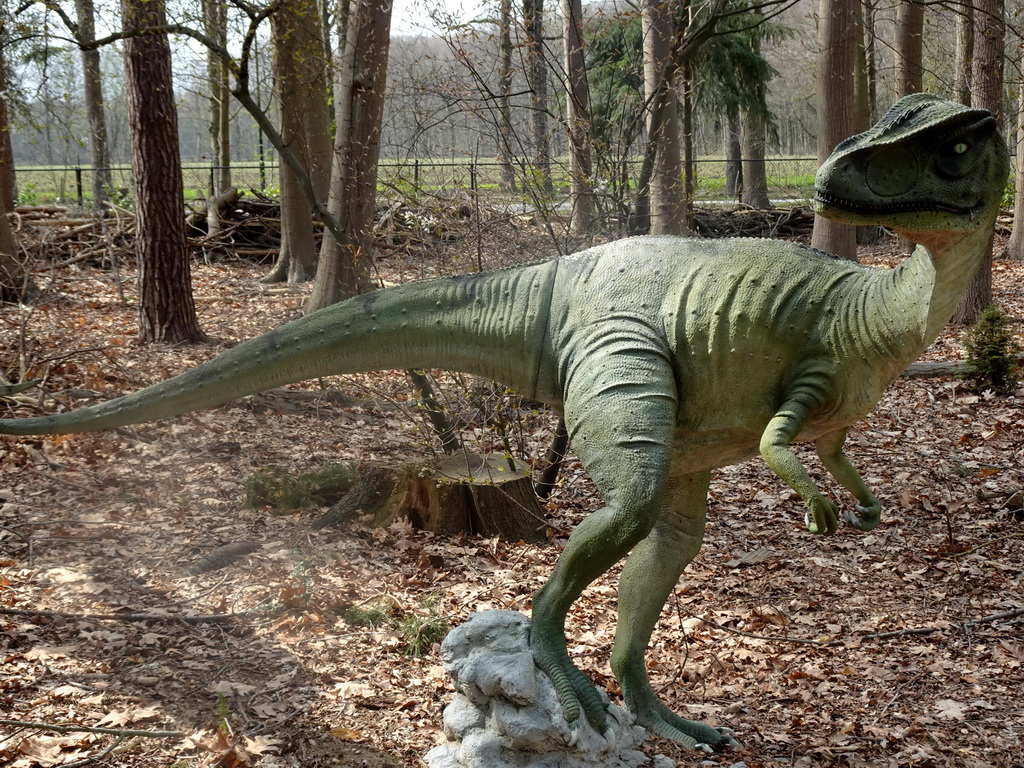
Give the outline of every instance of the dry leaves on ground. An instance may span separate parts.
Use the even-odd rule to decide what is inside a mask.
[[[0,447],[0,659],[0,719],[84,729],[63,732],[0,724],[0,763],[22,768],[66,765],[101,756],[97,764],[124,766],[412,766],[440,737],[441,710],[452,694],[434,644],[423,656],[407,656],[411,636],[437,619],[452,625],[481,608],[529,609],[531,593],[544,581],[569,529],[600,502],[580,466],[570,463],[550,504],[551,542],[540,546],[470,536],[439,538],[400,524],[381,531],[358,525],[313,532],[314,511],[277,516],[240,505],[245,477],[268,464],[306,471],[331,461],[396,462],[428,453],[430,444],[403,377],[384,373],[311,383],[305,388],[336,387],[358,401],[258,397],[178,419],[97,434],[4,440]],[[851,432],[849,454],[885,503],[885,522],[869,535],[845,528],[829,539],[805,533],[800,502],[758,460],[720,471],[713,481],[706,545],[672,597],[651,645],[650,664],[654,687],[675,710],[738,730],[743,747],[704,759],[657,738],[649,746],[687,765],[810,766],[1023,766],[1021,691],[1024,682],[1022,397],[975,397],[958,381],[912,379],[894,383],[875,412]],[[121,303],[109,272],[79,265],[49,272],[41,304],[0,308],[0,348],[11,373],[22,359],[67,403],[82,404],[130,391],[206,359],[229,343],[271,329],[298,311],[303,293],[259,288],[261,268],[231,261],[197,266],[195,279],[203,326],[221,345],[141,348],[133,345],[134,309]],[[582,669],[615,693],[608,666],[615,616],[616,580],[613,572],[590,588],[569,617],[570,650]],[[381,275],[395,281],[473,267],[477,252],[381,262]],[[996,262],[995,287],[1019,334],[1024,313],[1020,266]],[[490,265],[536,257],[539,249],[524,233],[501,232],[484,246]],[[554,422],[550,414],[530,412],[516,424],[516,441],[540,458]],[[260,544],[229,566],[196,575],[188,569],[218,547],[241,542]],[[959,356],[957,335],[949,333],[928,352],[934,359]],[[817,480],[849,504],[808,452]],[[24,397],[7,410],[25,416],[35,409]],[[499,441],[479,429],[479,441]]]

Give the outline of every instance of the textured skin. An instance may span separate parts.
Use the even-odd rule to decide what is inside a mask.
[[[600,731],[606,724],[603,704],[589,680],[572,665],[567,655],[563,619],[583,588],[632,551],[621,576],[618,629],[611,663],[629,707],[649,730],[696,748],[735,743],[730,731],[682,719],[660,704],[647,680],[643,656],[654,625],[679,575],[701,546],[710,470],[761,454],[772,469],[806,501],[808,530],[831,535],[838,527],[838,507],[822,495],[788,445],[813,440],[824,465],[859,502],[846,520],[866,531],[879,523],[880,504],[841,452],[847,427],[872,409],[886,385],[923,351],[945,324],[978,265],[991,234],[1008,168],[1008,154],[989,114],[919,94],[900,101],[873,130],[842,143],[817,175],[819,213],[854,223],[886,224],[923,244],[896,270],[868,268],[796,245],[770,240],[711,241],[671,237],[634,238],[591,249],[562,259],[503,271],[390,288],[329,307],[234,348],[204,366],[115,401],[59,415],[0,422],[0,434],[37,434],[102,429],[185,413],[279,385],[326,375],[391,368],[446,367],[497,379],[564,412],[574,448],[607,503],[578,526],[533,606],[531,645],[537,664],[551,676],[573,728],[583,714]]]

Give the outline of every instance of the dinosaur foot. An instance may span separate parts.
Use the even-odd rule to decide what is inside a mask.
[[[844,516],[847,522],[856,529],[867,532],[873,530],[880,523],[880,504],[868,507],[857,505],[855,511],[848,509],[844,510]]]
[[[657,701],[654,707],[637,713],[636,724],[644,727],[647,731],[672,740],[688,748],[707,753],[713,752],[715,748],[736,748],[740,746],[734,731],[730,728],[709,726],[701,722],[688,720],[677,715]]]

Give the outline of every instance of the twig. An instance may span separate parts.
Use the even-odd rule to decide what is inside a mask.
[[[90,756],[68,763],[64,764],[64,768],[76,768],[98,762],[104,759],[115,751],[125,740],[126,736],[120,735],[115,741],[100,753],[96,755]],[[132,741],[137,742],[138,736]]]
[[[1010,610],[977,618],[964,622],[961,626],[973,626],[983,624],[991,623],[1005,619],[1015,618],[1020,616],[1024,616],[1024,607],[1020,607]]]
[[[43,610],[0,607],[0,615],[39,616],[62,619],[83,620],[130,621],[145,622],[149,621],[158,622],[212,623],[248,618],[253,614],[247,613],[213,614],[189,616],[177,615],[167,615],[147,613],[113,614],[78,614]]]
[[[93,727],[81,725],[59,725],[40,722],[0,719],[0,725],[51,731],[62,733],[84,732],[114,735],[123,737],[168,738],[177,738],[184,737],[186,733],[179,731],[160,731]]]
[[[784,642],[822,647],[834,647],[842,645],[849,639],[864,640],[884,640],[907,635],[929,635],[942,631],[946,627],[926,627],[908,628],[864,635],[856,635],[851,638],[837,639],[826,641],[786,636],[762,635],[725,626],[710,619],[681,610],[686,615],[699,620],[715,628],[737,635],[765,641]],[[969,620],[960,623],[960,628],[979,625],[1024,616],[1024,607],[1022,607]]]

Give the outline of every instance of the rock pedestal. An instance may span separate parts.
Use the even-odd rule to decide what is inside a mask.
[[[448,635],[441,648],[445,668],[453,680],[457,693],[452,703],[445,709],[443,719],[447,742],[430,750],[424,758],[431,768],[670,768],[675,764],[663,755],[650,759],[638,749],[645,736],[644,728],[632,725],[633,717],[623,708],[610,704],[608,721],[613,732],[613,742],[607,741],[582,718],[577,744],[568,747],[571,734],[551,680],[535,666],[529,647],[529,619],[517,612],[495,610],[476,614]]]

